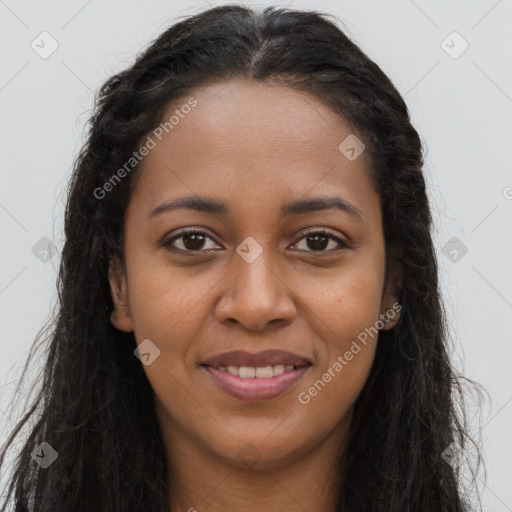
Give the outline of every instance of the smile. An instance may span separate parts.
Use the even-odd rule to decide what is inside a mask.
[[[232,375],[241,377],[242,378],[270,378],[290,371],[296,368],[292,365],[285,365],[263,366],[259,367],[239,366],[234,366],[220,366],[218,370],[226,372]]]
[[[301,379],[311,366],[309,363],[305,365],[296,367],[292,365],[277,365],[260,367],[234,366],[222,366],[218,368],[206,365],[202,366],[216,386],[229,395],[242,400],[254,401],[275,398],[291,388]]]

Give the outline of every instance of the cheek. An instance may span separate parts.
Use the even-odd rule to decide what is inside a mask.
[[[322,344],[317,346],[317,367],[300,391],[297,401],[305,407],[316,410],[323,415],[327,423],[334,422],[352,406],[363,387],[373,364],[378,334],[376,323],[379,317],[382,277],[378,264],[360,269],[355,268],[342,270],[337,279],[326,280],[323,287],[311,287],[304,296],[308,298],[310,328],[317,331],[322,339]]]
[[[329,293],[325,293],[321,296],[310,296],[312,311],[311,319],[316,323],[316,327],[320,332],[324,342],[318,347],[317,358],[318,364],[307,381],[301,388],[297,397],[300,406],[309,412],[306,419],[312,429],[316,417],[322,417],[322,423],[326,429],[335,425],[346,415],[356,400],[364,386],[373,364],[378,336],[378,332],[375,327],[379,312],[381,290],[374,280],[369,279],[359,280],[353,274],[351,278],[343,279],[332,284]]]
[[[304,314],[309,318],[309,322],[314,322],[321,331],[321,337],[337,352],[336,356],[345,351],[351,340],[356,338],[369,327],[373,326],[378,319],[381,303],[383,277],[380,260],[374,259],[367,265],[341,267],[337,273],[332,272],[320,280],[300,276],[301,281],[295,280],[297,289],[301,290],[301,295],[306,306]]]
[[[199,328],[204,328],[204,322],[197,319],[206,317],[204,309],[208,300],[208,293],[213,291],[216,283],[219,279],[215,279],[211,272],[198,275],[198,268],[189,267],[171,271],[169,264],[165,262],[165,258],[153,258],[152,264],[135,263],[129,271],[131,279],[129,284],[130,306],[136,340],[147,338],[154,339],[161,349],[168,349],[170,344],[178,350],[180,340],[193,338]]]

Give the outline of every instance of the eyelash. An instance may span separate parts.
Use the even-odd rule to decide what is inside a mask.
[[[337,249],[327,251],[323,250],[318,251],[308,250],[302,252],[308,252],[320,254],[325,253],[329,254],[336,253],[349,247],[348,245],[339,238],[335,236],[329,231],[323,228],[311,228],[311,229],[302,234],[302,236],[295,242],[291,245],[295,245],[308,236],[316,234],[323,235],[337,242],[341,247]],[[189,227],[183,230],[168,240],[163,242],[162,245],[170,250],[185,253],[200,253],[205,250],[187,250],[172,248],[172,244],[177,240],[184,236],[184,235],[197,234],[207,237],[217,243],[208,233],[198,228]]]

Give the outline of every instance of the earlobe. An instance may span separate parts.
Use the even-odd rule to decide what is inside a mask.
[[[385,310],[381,312],[380,318],[383,324],[381,330],[389,330],[393,328],[398,322],[400,318],[401,314],[402,306],[394,297],[390,297],[390,305],[387,306]]]
[[[393,328],[397,324],[400,317],[401,305],[395,301],[391,307],[386,310],[382,315],[381,313],[381,319],[383,323],[381,330],[389,330]]]
[[[109,278],[113,308],[110,318],[112,325],[119,330],[127,333],[133,331],[131,312],[129,304],[127,288],[126,275],[124,270],[124,266],[118,255],[114,255],[109,263]]]

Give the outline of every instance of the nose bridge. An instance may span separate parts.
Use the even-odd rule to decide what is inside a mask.
[[[294,314],[295,308],[287,287],[279,273],[276,263],[278,259],[270,238],[258,240],[249,236],[237,247],[235,258],[233,262],[233,275],[228,277],[228,283],[220,302],[217,306],[217,314],[220,320],[233,319],[252,329],[259,329],[274,319],[285,319],[290,320]]]
[[[237,257],[235,264],[237,278],[235,279],[233,284],[236,292],[250,295],[258,295],[259,299],[274,300],[276,295],[281,287],[280,281],[276,275],[275,265],[276,259],[275,249],[271,245],[271,241],[268,237],[265,241],[261,236],[258,241],[252,237],[247,237],[236,249]]]

